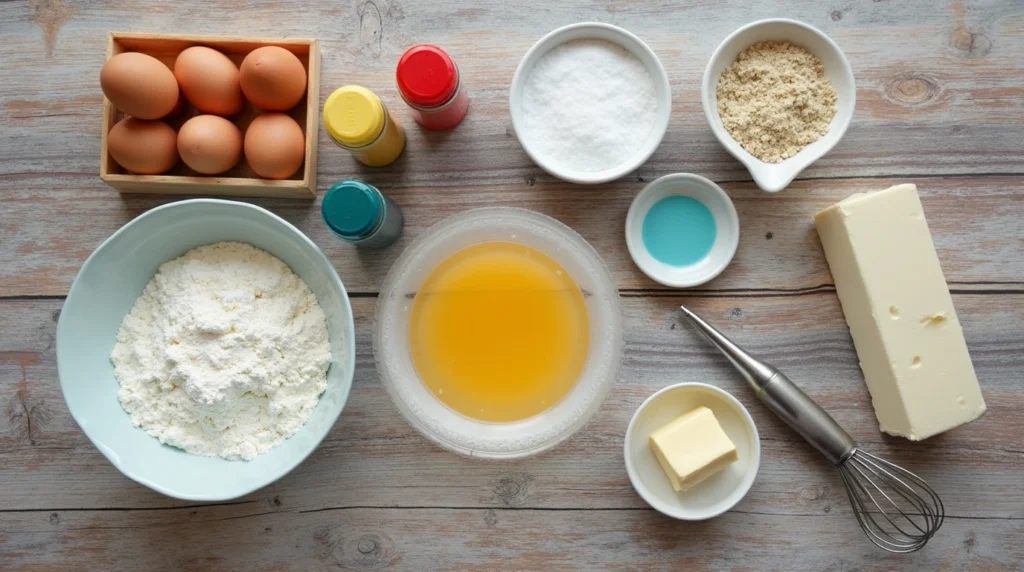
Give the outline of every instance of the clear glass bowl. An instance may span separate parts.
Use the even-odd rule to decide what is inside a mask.
[[[546,451],[565,441],[582,428],[596,413],[617,376],[623,352],[622,314],[617,289],[609,270],[595,250],[575,231],[551,217],[520,208],[497,207],[469,210],[441,221],[415,240],[398,259],[387,276],[378,300],[374,336],[374,350],[377,368],[384,386],[398,409],[411,425],[429,439],[444,448],[466,456],[493,459],[523,458]],[[583,293],[589,317],[590,343],[586,364],[574,387],[562,401],[544,412],[524,420],[510,423],[491,423],[468,418],[447,407],[426,388],[415,369],[408,347],[408,330],[410,313],[417,290],[434,268],[457,251],[481,243],[498,241],[520,243],[541,251],[554,259],[571,275]]]

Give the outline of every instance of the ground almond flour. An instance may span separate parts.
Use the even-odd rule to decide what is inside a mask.
[[[769,163],[778,163],[796,154],[804,147],[825,135],[836,112],[836,93],[830,81],[824,74],[824,67],[820,60],[804,48],[785,42],[767,42],[756,43],[742,51],[734,62],[722,72],[717,87],[717,106],[724,127],[743,148],[760,160]]]

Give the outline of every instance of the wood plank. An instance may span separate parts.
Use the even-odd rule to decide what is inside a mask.
[[[834,151],[807,171],[806,177],[834,177],[954,173],[1022,173],[1017,143],[1024,137],[1024,46],[1012,39],[1024,32],[1024,13],[1019,3],[1008,1],[981,4],[957,2],[941,8],[904,3],[864,3],[830,6],[811,0],[769,0],[739,9],[723,9],[710,2],[681,7],[675,2],[556,3],[539,10],[522,10],[513,4],[446,0],[425,5],[393,0],[347,3],[319,0],[281,17],[276,3],[180,3],[141,10],[135,4],[107,4],[83,10],[56,32],[52,52],[48,56],[39,20],[29,4],[17,3],[5,8],[0,70],[11,70],[0,92],[11,136],[0,142],[3,173],[73,172],[92,175],[97,168],[100,95],[94,80],[104,57],[104,35],[110,30],[305,37],[319,36],[325,56],[321,97],[344,83],[359,82],[379,91],[409,125],[411,117],[393,90],[393,68],[404,47],[427,40],[445,46],[456,57],[473,102],[469,119],[450,137],[438,133],[427,137],[412,128],[408,155],[385,173],[400,173],[411,184],[454,179],[470,184],[521,183],[527,176],[547,180],[506,132],[509,128],[507,86],[521,57],[538,38],[557,26],[585,20],[605,21],[635,32],[657,52],[672,82],[675,99],[670,131],[662,147],[639,172],[645,176],[689,169],[719,180],[748,180],[741,166],[721,149],[707,127],[700,106],[698,86],[710,54],[727,35],[750,20],[794,15],[828,33],[845,51],[858,81],[858,109],[849,133]],[[334,148],[322,132],[326,173],[367,173]],[[443,141],[443,157],[434,153]],[[245,19],[235,16],[244,5]]]
[[[916,570],[1017,570],[1024,557],[1024,520],[948,520],[930,546],[910,557],[887,554],[871,545],[848,515],[812,515],[781,517],[759,514],[731,513],[701,524],[675,521],[647,509],[621,511],[489,509],[384,509],[362,508],[304,513],[285,506],[220,506],[175,510],[125,511],[49,511],[5,514],[0,537],[0,558],[14,570],[68,569],[86,565],[100,569],[122,569],[129,562],[132,570],[226,571],[231,570],[275,571],[288,570],[633,570],[672,571],[689,569],[818,571],[827,570],[906,570],[910,561]],[[779,540],[779,529],[785,529],[785,540]]]
[[[731,391],[750,409],[762,436],[763,458],[758,480],[738,509],[771,514],[851,514],[840,481],[830,466],[753,398],[732,370],[700,338],[677,318],[676,306],[683,301],[723,328],[728,335],[781,367],[839,420],[868,450],[887,456],[924,476],[941,492],[951,515],[977,518],[1024,518],[1024,490],[1019,486],[1024,457],[1020,444],[1024,431],[1024,397],[1019,390],[1019,372],[1024,365],[1024,295],[958,295],[954,297],[990,411],[981,420],[918,444],[880,434],[837,301],[832,292],[750,298],[678,296],[624,298],[626,357],[617,384],[595,420],[575,438],[549,454],[519,462],[487,463],[465,459],[433,447],[404,422],[379,384],[371,352],[373,298],[356,298],[357,368],[353,392],[338,424],[311,457],[281,481],[243,499],[257,505],[278,502],[303,510],[331,507],[382,506],[582,508],[639,508],[645,506],[630,486],[622,461],[622,441],[628,420],[642,400],[665,385],[684,380],[709,382]],[[59,301],[0,302],[0,322],[15,326],[0,333],[0,412],[0,477],[0,509],[39,510],[74,508],[186,506],[125,479],[92,447],[67,413],[56,379],[53,340],[54,319]]]
[[[102,240],[133,215],[170,198],[119,198],[97,180],[102,98],[94,79],[104,57],[103,41],[113,22],[134,30],[305,36],[322,29],[324,59],[320,97],[342,83],[359,82],[379,91],[400,118],[413,127],[409,113],[393,93],[393,66],[403,47],[424,39],[444,44],[458,59],[473,101],[469,119],[452,133],[427,133],[410,127],[408,149],[401,160],[385,169],[364,169],[320,133],[320,190],[341,178],[364,177],[395,197],[409,212],[409,238],[444,216],[473,205],[515,204],[555,215],[582,232],[607,257],[622,288],[655,288],[627,259],[620,231],[628,202],[644,181],[675,171],[694,171],[720,181],[746,181],[749,175],[717,145],[704,121],[696,89],[708,57],[719,41],[744,21],[767,15],[797,14],[832,35],[848,54],[859,81],[859,108],[850,132],[831,154],[804,173],[810,179],[777,196],[762,195],[747,184],[727,184],[741,211],[744,239],[736,265],[711,286],[717,288],[806,288],[830,281],[809,229],[812,211],[852,192],[882,188],[893,180],[821,182],[821,177],[880,177],[910,174],[925,187],[925,202],[952,282],[1021,282],[1024,275],[1019,228],[1024,202],[1020,179],[925,181],[925,175],[1024,173],[1019,147],[1024,130],[1024,46],[1010,39],[1024,31],[1024,6],[1011,2],[935,10],[901,3],[877,3],[828,9],[810,0],[798,4],[773,0],[737,13],[700,4],[684,10],[664,2],[578,7],[560,4],[535,12],[476,2],[461,6],[446,1],[425,7],[386,2],[349,5],[323,1],[281,19],[271,6],[248,6],[243,30],[223,5],[175,3],[174,9],[139,10],[125,5],[94,6],[63,26],[51,57],[39,44],[40,33],[28,4],[5,7],[0,70],[11,70],[0,91],[6,137],[0,140],[0,194],[6,203],[0,214],[0,296],[64,293],[83,259]],[[669,134],[657,154],[633,176],[592,190],[553,181],[529,161],[512,134],[507,108],[507,85],[520,57],[539,36],[554,26],[582,19],[606,20],[638,32],[660,54],[677,92]],[[353,291],[374,291],[399,248],[361,258],[329,236],[310,204],[270,202],[329,251]],[[360,33],[331,34],[327,22],[358,22]]]
[[[404,236],[391,248],[377,251],[353,248],[331,235],[321,219],[318,202],[246,199],[274,211],[306,233],[331,259],[350,292],[377,292],[393,261],[414,238],[437,221],[467,208],[490,206],[518,206],[551,215],[580,232],[601,254],[621,289],[665,289],[642,274],[629,257],[624,238],[625,215],[634,195],[644,184],[639,182],[614,183],[592,190],[538,182],[532,185],[398,187],[381,184],[381,188],[402,206],[407,221]],[[0,245],[0,296],[66,294],[71,282],[90,252],[123,224],[152,207],[175,200],[169,197],[120,196],[99,183],[98,189],[80,177],[66,177],[60,186],[67,187],[82,183],[71,202],[64,193],[54,193],[50,178],[0,179],[4,202],[0,217],[4,238]],[[781,195],[767,196],[748,183],[723,184],[735,202],[741,223],[740,243],[735,259],[722,275],[700,289],[809,289],[833,283],[812,222],[814,213],[854,193],[882,189],[905,180],[896,179],[799,181]],[[946,278],[956,290],[998,288],[1024,290],[1024,234],[1020,228],[1024,215],[1024,177],[917,178],[917,183]],[[336,178],[320,176],[324,186]]]
[[[74,3],[5,2],[0,31],[0,246],[0,568],[18,570],[79,569],[185,570],[440,569],[676,570],[687,568],[754,570],[1022,570],[1024,527],[1024,416],[1019,373],[1024,365],[1024,158],[1024,4],[1010,0],[822,4],[813,0],[768,0],[730,5],[711,2],[551,2],[535,9],[481,0],[306,2],[283,17],[279,2]],[[338,424],[312,456],[285,478],[232,504],[198,506],[165,498],[123,477],[94,449],[67,413],[56,378],[54,332],[61,301],[69,286],[85,257],[122,223],[174,197],[119,196],[97,179],[102,99],[96,80],[109,30],[320,38],[323,61],[320,100],[342,83],[361,83],[377,91],[409,128],[409,147],[401,160],[385,169],[364,169],[320,132],[319,188],[353,176],[374,183],[405,207],[409,227],[399,246],[375,254],[351,250],[326,233],[315,204],[283,200],[256,200],[295,224],[325,250],[356,297],[357,368],[353,395]],[[538,458],[508,463],[474,462],[434,448],[402,420],[379,385],[369,347],[375,291],[402,247],[433,223],[466,207],[517,205],[553,215],[582,233],[605,258],[624,294],[627,351],[619,381],[595,420],[570,442]],[[986,418],[920,444],[880,435],[811,221],[813,212],[847,195],[917,181],[989,407]],[[672,81],[674,101],[669,133],[647,164],[620,181],[591,188],[559,183],[533,165],[515,140],[507,110],[507,86],[522,55],[541,35],[558,26],[584,20],[606,21],[634,31],[658,53]],[[709,55],[724,37],[747,21],[778,16],[797,17],[825,31],[845,50],[858,84],[858,111],[844,140],[781,196],[762,195],[749,182],[749,175],[716,142],[703,119],[698,86]],[[736,510],[707,523],[677,523],[650,511],[631,489],[620,458],[625,423],[642,400],[662,386],[679,380],[702,380],[731,390],[750,410],[762,434],[763,458],[758,480]],[[781,366],[868,448],[919,472],[941,492],[951,518],[925,551],[908,557],[892,557],[872,547],[860,534],[834,470],[751,397],[730,369],[675,314],[680,301],[692,306],[740,342]],[[646,181],[680,170],[720,180],[736,201],[743,227],[738,258],[723,276],[699,291],[664,291],[642,276],[627,257],[621,233],[627,206]],[[405,46],[424,41],[442,44],[457,59],[472,100],[469,118],[451,134],[426,133],[416,128],[394,90],[393,67]]]

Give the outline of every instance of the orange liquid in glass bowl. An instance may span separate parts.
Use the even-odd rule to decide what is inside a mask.
[[[415,295],[409,321],[409,351],[418,374],[429,391],[452,410],[467,417],[486,422],[512,422],[526,419],[553,407],[573,389],[586,363],[590,340],[587,308],[580,288],[558,262],[532,247],[512,242],[486,242],[455,252],[434,269]]]

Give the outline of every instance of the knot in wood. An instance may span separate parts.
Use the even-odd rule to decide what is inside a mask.
[[[967,57],[981,57],[986,55],[991,51],[992,43],[990,39],[985,35],[981,33],[972,31],[962,27],[954,30],[950,37],[950,45],[961,55]]]
[[[494,526],[498,521],[497,515],[493,509],[488,509],[485,513],[484,517],[484,521],[486,525],[490,526]]]
[[[827,497],[829,492],[829,487],[826,485],[811,485],[801,489],[798,495],[807,500],[819,500]]]
[[[391,538],[382,532],[365,532],[348,540],[344,540],[336,546],[333,552],[334,560],[345,569],[382,569],[390,567],[402,557]]]
[[[891,100],[906,105],[918,105],[934,100],[940,91],[936,81],[923,75],[911,74],[897,77],[889,83],[886,89],[886,93]]]
[[[533,478],[531,475],[510,475],[501,478],[496,482],[493,488],[494,500],[505,506],[522,506],[526,501],[529,495],[530,484]]]

